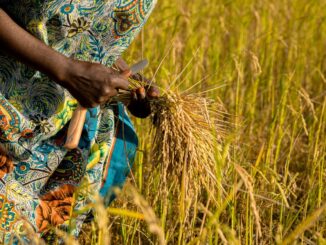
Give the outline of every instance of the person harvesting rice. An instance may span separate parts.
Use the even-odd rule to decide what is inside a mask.
[[[137,144],[137,137],[122,103],[109,103],[110,98],[116,95],[119,89],[128,90],[129,84],[126,74],[130,74],[128,66],[119,56],[128,46],[147,20],[155,5],[156,0],[62,0],[39,1],[35,0],[0,0],[0,209],[0,240],[6,244],[19,232],[26,221],[34,227],[36,231],[42,235],[46,234],[51,226],[65,225],[69,219],[73,201],[75,210],[91,202],[87,196],[72,197],[83,178],[87,178],[93,189],[99,192],[108,206],[113,199],[112,186],[122,186],[129,171],[135,155]],[[76,149],[68,150],[64,147],[70,120],[79,103],[88,110],[80,141]],[[149,85],[146,96],[141,89],[134,93],[128,107],[131,113],[142,118],[146,117],[151,113],[146,98],[158,96],[158,91]],[[76,235],[88,214],[82,214],[77,219]]]

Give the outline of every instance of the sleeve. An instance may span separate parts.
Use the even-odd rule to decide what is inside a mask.
[[[123,1],[117,0],[107,2],[101,1],[95,5],[90,3],[84,2],[78,3],[74,1],[72,3],[55,6],[60,19],[64,34],[64,38],[58,39],[58,35],[53,35],[54,28],[48,28],[48,34],[54,49],[76,59],[85,61],[98,62],[110,67],[116,60],[129,46],[135,37],[143,27],[151,13],[156,3],[156,0]]]

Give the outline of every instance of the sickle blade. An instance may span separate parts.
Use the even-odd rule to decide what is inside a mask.
[[[144,69],[148,64],[149,63],[147,59],[144,59],[130,67],[130,69],[133,75],[134,74],[135,74]]]

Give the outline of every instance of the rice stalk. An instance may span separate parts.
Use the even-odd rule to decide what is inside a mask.
[[[159,180],[159,190],[156,195],[156,201],[161,200],[166,200],[171,194],[179,212],[179,219],[169,226],[174,228],[169,232],[173,233],[178,228],[180,235],[178,239],[180,245],[185,238],[182,231],[189,229],[193,224],[191,212],[198,212],[192,208],[200,195],[206,190],[208,196],[213,199],[218,187],[216,176],[216,151],[223,138],[227,133],[229,126],[225,119],[228,115],[223,108],[221,103],[217,100],[206,98],[203,93],[190,93],[189,90],[185,92],[174,89],[164,90],[162,88],[163,92],[161,97],[150,99],[151,108],[153,113],[151,161],[157,166],[157,170],[162,174]],[[130,91],[122,91],[112,100],[122,102],[127,105],[131,100],[131,95]],[[142,87],[147,87],[144,83],[131,80],[130,90],[134,90]],[[197,233],[201,234],[204,229],[200,229]],[[174,186],[173,190],[170,186]]]
[[[110,240],[111,241],[109,232],[108,228],[109,224],[107,212],[106,207],[105,209],[104,204],[102,198],[98,195],[95,195],[94,198],[95,202],[94,203],[94,208],[96,216],[95,215],[95,220],[98,227],[98,245],[109,245],[111,244]]]
[[[149,231],[153,234],[157,236],[159,244],[161,245],[165,245],[166,241],[164,233],[160,223],[160,220],[156,217],[155,213],[151,207],[148,203],[138,192],[135,187],[133,187],[130,183],[126,183],[125,188],[127,191],[127,195],[132,198],[133,203],[138,207],[140,208],[143,214],[143,217],[145,221],[148,226]]]
[[[321,207],[316,210],[311,214],[296,227],[291,234],[290,234],[285,238],[281,244],[283,245],[292,244],[296,241],[297,238],[307,230],[317,221],[318,221],[325,211],[326,209],[326,201]]]
[[[131,211],[129,210],[114,208],[109,208],[111,207],[107,208],[107,212],[111,215],[117,215],[132,218],[142,220],[144,220],[144,215],[140,213]]]
[[[225,132],[219,112],[220,105],[214,101],[203,97],[199,97],[191,95],[184,95],[177,92],[168,91],[151,105],[155,113],[154,120],[154,140],[152,152],[153,158],[153,162],[157,164],[162,164],[162,174],[163,172],[162,184],[167,186],[167,183],[176,181],[177,185],[181,187],[182,180],[181,176],[186,175],[184,180],[186,195],[188,198],[193,190],[200,193],[203,185],[210,186],[216,185],[215,170],[215,141],[221,139]]]
[[[185,178],[184,180],[186,195],[188,198],[191,190],[196,190],[199,194],[203,185],[208,186],[213,186],[216,184],[215,169],[216,158],[215,160],[216,142],[220,142],[227,132],[228,126],[224,119],[226,113],[223,109],[221,103],[194,93],[185,93],[166,89],[161,97],[150,100],[151,106],[153,113],[153,127],[154,135],[152,153],[154,163],[158,164],[162,164],[162,174],[163,172],[162,184],[166,186],[168,182],[172,182],[177,181],[177,185],[181,187],[183,173]],[[128,104],[131,99],[130,91],[122,91],[112,101],[119,101]],[[129,89],[134,90],[143,86],[145,84],[131,79]]]
[[[244,169],[239,165],[235,164],[235,168],[237,172],[240,176],[244,183],[248,191],[249,196],[250,200],[251,208],[254,215],[257,232],[259,238],[263,237],[262,236],[262,230],[260,222],[260,217],[258,209],[256,203],[254,195],[253,181],[251,176],[247,173],[245,169]]]
[[[54,230],[56,234],[58,237],[58,238],[62,239],[62,240],[64,244],[75,245],[79,245],[79,243],[75,238],[74,236],[70,235],[66,232],[63,231],[58,228],[55,228]]]

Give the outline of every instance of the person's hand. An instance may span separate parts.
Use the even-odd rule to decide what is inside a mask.
[[[136,73],[138,74],[131,75],[130,79],[131,78],[144,84],[146,84],[145,86],[131,92],[131,100],[127,107],[131,114],[139,118],[144,118],[148,117],[151,113],[151,111],[150,100],[159,97],[160,94],[158,89],[154,83],[153,83],[148,79],[141,75],[142,74]],[[127,64],[123,59],[119,58],[116,62],[115,64],[118,69],[122,72],[125,73],[130,70],[129,66]]]
[[[118,89],[122,89],[127,90],[129,83],[126,75],[121,74],[112,68],[108,68],[103,65],[94,63],[79,61],[75,60],[71,60],[69,68],[66,73],[61,82],[62,86],[68,89],[72,96],[74,96],[83,107],[87,108],[91,108],[107,102],[110,98],[118,94]]]
[[[145,86],[138,89],[134,91],[132,91],[132,98],[130,102],[127,107],[130,112],[135,116],[139,118],[146,118],[152,113],[150,104],[150,100],[153,99],[158,98],[160,94],[158,88],[148,79],[144,77],[140,74],[136,74],[131,76],[132,79],[139,81],[146,84]]]

